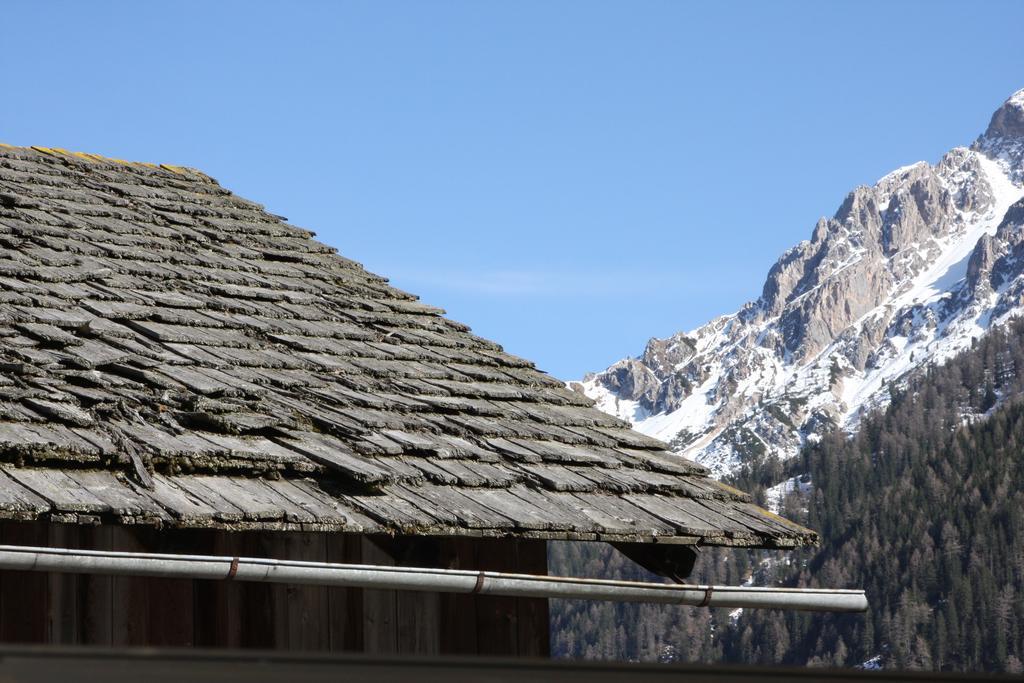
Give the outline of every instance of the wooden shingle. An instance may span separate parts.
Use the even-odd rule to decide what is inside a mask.
[[[590,400],[425,304],[254,203],[235,196],[200,171],[109,161],[93,156],[0,146],[0,435],[0,519],[80,518],[89,522],[248,529],[314,529],[358,532],[644,541],[783,547],[814,541],[814,533],[755,507],[744,494],[712,482],[705,469],[668,452],[667,447],[592,407]]]

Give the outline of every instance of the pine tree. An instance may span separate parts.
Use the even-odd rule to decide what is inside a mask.
[[[865,616],[746,610],[734,620],[727,611],[552,601],[553,652],[558,656],[656,659],[668,653],[677,660],[808,665],[855,664],[883,654],[886,667],[1020,672],[1024,655],[1024,380],[1024,320],[1004,332],[996,330],[977,341],[973,349],[944,365],[888,385],[892,399],[886,408],[863,416],[856,435],[832,430],[787,464],[765,460],[740,472],[732,483],[750,488],[764,487],[793,476],[810,477],[810,495],[795,493],[782,503],[788,516],[821,532],[821,547],[791,553],[708,550],[701,555],[694,580],[711,583],[736,583],[753,574],[756,585],[865,587],[871,609]],[[649,580],[653,578],[602,544],[551,543],[552,572]]]

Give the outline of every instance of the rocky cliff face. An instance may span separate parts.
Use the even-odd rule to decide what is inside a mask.
[[[769,271],[760,297],[737,312],[716,319],[691,332],[650,340],[641,356],[624,360],[573,385],[596,400],[602,409],[632,421],[640,431],[670,442],[675,450],[725,474],[749,458],[772,455],[790,458],[826,424],[854,425],[861,411],[887,399],[887,386],[918,365],[942,361],[997,324],[1024,311],[1024,97],[1023,89],[996,111],[985,133],[969,148],[954,148],[933,166],[923,161],[894,171],[870,187],[858,187],[848,195],[833,218],[819,220],[809,239],[786,252]]]

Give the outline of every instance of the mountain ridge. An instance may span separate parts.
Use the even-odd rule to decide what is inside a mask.
[[[633,423],[637,430],[669,442],[675,451],[701,462],[719,475],[730,473],[754,456],[788,459],[830,426],[855,426],[862,411],[885,403],[887,386],[923,364],[944,361],[993,328],[1024,312],[1024,92],[1015,92],[993,115],[984,133],[969,147],[956,147],[934,164],[919,162],[897,169],[870,186],[859,186],[848,194],[833,217],[819,219],[810,237],[789,249],[771,266],[759,298],[690,332],[649,340],[641,356],[626,359],[570,385],[595,399],[599,408]]]
[[[1020,455],[1024,437],[1024,317],[997,328],[944,365],[914,369],[884,408],[867,411],[855,435],[833,428],[789,463],[767,462],[745,464],[729,483],[750,492],[758,502],[770,505],[774,490],[781,513],[820,531],[821,545],[792,553],[704,550],[690,578],[697,583],[803,587],[862,587],[868,594],[869,610],[864,615],[667,607],[663,605],[593,604],[552,600],[554,656],[745,664],[1005,672],[1024,673],[1024,469]],[[552,572],[628,580],[650,580],[650,576],[615,550],[579,543],[552,543]],[[787,491],[771,485],[786,477],[794,484]],[[636,624],[636,628],[616,629],[616,624]]]

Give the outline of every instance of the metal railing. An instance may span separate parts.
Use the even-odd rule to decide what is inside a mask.
[[[657,603],[713,607],[781,609],[844,612],[864,612],[868,607],[863,590],[772,588],[671,584],[519,574],[484,571],[309,562],[261,558],[125,552],[0,545],[0,569],[152,577],[265,582],[357,588],[368,588],[526,597]]]

